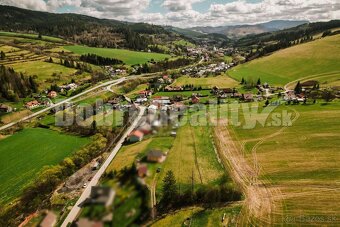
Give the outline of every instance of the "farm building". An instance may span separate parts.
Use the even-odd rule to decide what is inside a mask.
[[[133,130],[135,131],[131,132],[128,138],[128,141],[132,143],[139,142],[143,139],[144,135],[143,132],[142,132],[138,130]]]
[[[161,162],[165,161],[166,157],[163,153],[162,151],[156,150],[152,150],[148,152],[147,157],[147,161],[152,162],[163,163]]]

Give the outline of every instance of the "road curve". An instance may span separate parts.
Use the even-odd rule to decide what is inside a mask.
[[[89,183],[76,203],[71,210],[61,226],[61,227],[65,227],[70,223],[71,223],[76,219],[79,214],[81,210],[80,204],[81,204],[90,196],[91,190],[92,187],[97,185],[101,177],[122,146],[126,138],[137,125],[143,114],[145,110],[145,107],[141,106],[140,105],[138,115],[134,120],[130,127],[128,129],[123,135],[114,148],[109,156]]]
[[[110,85],[116,85],[123,82],[123,81],[128,80],[125,78],[115,80],[106,82],[98,85],[94,87],[76,95],[62,101],[58,103],[52,105],[37,112],[13,122],[10,123],[0,127],[0,131],[4,130],[13,126],[19,123],[20,122],[25,121],[37,116],[54,108],[60,105],[71,101],[88,93],[102,87]]]

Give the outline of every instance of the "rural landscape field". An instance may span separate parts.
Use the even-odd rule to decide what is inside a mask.
[[[334,0],[325,2],[289,1],[179,1],[175,0],[149,1],[23,1],[5,0],[0,6],[0,226],[38,227],[135,226],[198,226],[340,226],[340,220],[340,24],[339,3]]]

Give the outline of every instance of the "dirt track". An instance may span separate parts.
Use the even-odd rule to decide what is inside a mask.
[[[244,143],[237,144],[233,139],[226,124],[220,121],[218,125],[214,129],[217,147],[224,164],[229,168],[232,176],[235,181],[243,191],[245,198],[245,202],[244,207],[238,218],[238,225],[245,226],[252,224],[269,225],[276,223],[282,223],[281,220],[273,220],[279,216],[273,214],[280,214],[282,210],[282,195],[279,188],[272,187],[269,183],[258,179],[260,172],[260,165],[257,159],[257,149],[262,143],[271,138],[279,135],[287,128],[285,127],[281,128],[276,132],[270,135],[256,139],[258,141],[252,149],[253,161],[254,162],[253,166],[248,163],[244,155]],[[299,113],[295,112],[295,116],[293,122],[299,118]]]

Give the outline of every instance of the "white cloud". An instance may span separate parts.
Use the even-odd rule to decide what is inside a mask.
[[[194,3],[200,2],[203,0],[169,0],[165,0],[162,5],[164,7],[168,9],[168,10],[172,12],[185,11],[191,10]]]
[[[47,9],[47,5],[45,1],[41,0],[1,0],[0,3],[0,4],[5,5],[9,5],[18,7],[28,9],[46,11]]]
[[[73,12],[102,18],[106,18],[130,21],[135,22],[145,22],[164,25],[164,24],[183,27],[204,26],[211,25],[211,26],[231,24],[255,23],[278,19],[293,19],[314,21],[336,19],[340,19],[340,0],[265,0],[255,3],[248,2],[247,0],[237,0],[222,4],[211,3],[206,12],[202,13],[194,10],[194,4],[200,2],[210,0],[167,0],[161,1],[157,0],[157,4],[166,9],[167,13],[149,13],[145,10],[150,6],[150,2],[156,0],[44,0],[0,0],[0,4],[11,5],[24,8],[45,11],[55,11],[61,7],[72,6]]]

